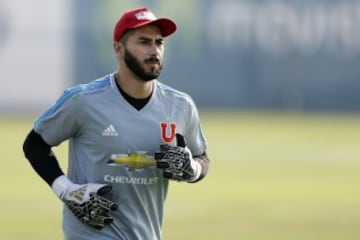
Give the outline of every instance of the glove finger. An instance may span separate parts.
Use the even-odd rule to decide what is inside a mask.
[[[186,146],[186,144],[184,136],[178,133],[176,133],[177,146],[185,148]]]
[[[91,221],[98,224],[103,224],[104,226],[104,224],[108,225],[112,223],[113,222],[113,218],[108,215],[109,214],[106,214],[102,215],[95,215],[91,217]]]
[[[90,200],[82,204],[79,204],[74,201],[64,201],[70,210],[80,221],[89,226],[99,230],[103,228],[105,224],[109,224],[113,221],[111,217],[107,214],[112,207],[113,203],[109,200],[100,196],[95,193],[91,193]],[[108,203],[111,202],[112,204]]]
[[[177,168],[176,168],[171,165],[170,166],[170,167],[166,169],[164,169],[164,173],[168,173],[165,175],[169,176],[169,175],[173,176],[170,178],[173,178],[177,176],[177,177],[181,177],[183,176],[183,172]]]
[[[103,229],[105,225],[103,224],[96,223],[92,221],[87,220],[83,220],[85,221],[81,221],[87,225],[96,229],[99,230]]]
[[[161,161],[157,161],[157,163],[156,163],[158,168],[165,169],[169,167],[170,166],[168,161],[164,160],[159,160]]]
[[[87,208],[86,204],[84,204],[80,205],[73,201],[64,201],[67,206],[74,215],[83,222],[87,221],[84,219],[90,219],[87,216],[88,214],[85,209]]]
[[[108,225],[112,223],[113,222],[113,218],[111,217],[106,213],[101,210],[103,209],[96,209],[98,210],[94,210],[90,213],[91,214],[85,217],[89,220],[89,222],[90,224],[95,225],[101,225],[103,228],[105,224]]]
[[[108,211],[115,211],[118,209],[118,205],[112,201],[102,196],[111,193],[112,189],[112,186],[110,185],[104,185],[104,186],[98,189],[95,196],[94,197],[96,202],[98,202],[100,206]]]
[[[112,201],[106,198],[99,196],[98,195],[96,200],[101,208],[107,211],[116,211],[118,209],[118,205]]]
[[[154,153],[154,156],[155,160],[160,160],[164,158],[165,155],[166,154],[160,151],[158,151]]]
[[[176,174],[169,172],[164,172],[163,175],[164,178],[168,178],[169,179],[178,181],[182,181],[183,179],[182,177]]]
[[[171,172],[167,172],[165,171],[164,170],[163,175],[164,178],[173,179],[173,174]]]
[[[112,186],[110,185],[105,185],[101,187],[96,191],[96,193],[97,195],[102,196],[103,196],[111,192],[112,190]]]
[[[104,224],[109,225],[113,222],[113,218],[111,217],[105,217],[104,220]]]
[[[161,152],[165,152],[169,150],[171,147],[170,145],[166,144],[161,144],[160,146],[160,150]]]
[[[80,218],[80,221],[87,225],[96,229],[100,230],[105,226],[103,222],[105,221],[101,221],[99,217],[95,216],[85,215],[84,217]]]

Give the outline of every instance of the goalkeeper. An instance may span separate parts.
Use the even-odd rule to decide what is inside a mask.
[[[42,114],[35,122],[23,145],[25,155],[36,172],[48,184],[59,199],[64,202],[63,215],[63,230],[65,239],[104,239],[135,240],[146,239],[157,240],[161,239],[161,230],[165,201],[170,180],[193,183],[197,182],[204,178],[208,171],[209,161],[206,153],[207,143],[201,129],[198,111],[191,97],[158,81],[163,64],[164,47],[164,38],[176,32],[176,24],[168,18],[157,18],[146,7],[125,12],[114,27],[113,46],[118,64],[117,70],[94,81],[67,89],[54,105]],[[52,148],[69,139],[68,173],[64,175]]]

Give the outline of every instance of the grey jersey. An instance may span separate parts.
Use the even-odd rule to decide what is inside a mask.
[[[200,155],[206,151],[206,141],[200,127],[198,112],[191,98],[187,95],[171,88],[155,80],[153,93],[148,103],[139,111],[130,105],[123,97],[117,88],[114,78],[114,73],[92,82],[67,89],[54,105],[45,112],[35,123],[34,128],[50,146],[56,146],[69,138],[69,152],[68,177],[75,183],[81,184],[88,183],[104,183],[113,185],[112,199],[119,205],[119,209],[113,214],[114,222],[102,230],[94,230],[82,223],[65,207],[63,213],[63,226],[65,239],[132,239],[160,239],[164,202],[167,194],[168,180],[162,177],[162,171],[156,168],[153,153],[158,150],[161,143],[176,144],[175,133],[180,133],[184,135],[188,146],[194,155]]]

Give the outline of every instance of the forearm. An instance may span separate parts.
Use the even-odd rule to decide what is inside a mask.
[[[97,229],[101,229],[107,225],[111,224],[113,220],[109,213],[117,210],[117,204],[106,198],[103,196],[110,193],[112,189],[111,185],[91,183],[81,185],[72,183],[63,173],[56,158],[51,150],[51,146],[46,143],[39,134],[38,135],[33,129],[28,135],[24,142],[23,146],[24,154],[34,169],[52,188],[54,192],[65,204],[69,209],[80,221],[89,226]],[[79,192],[83,193],[80,195],[75,193]]]
[[[32,167],[43,180],[46,181],[49,186],[51,186],[54,180],[60,176],[64,174],[59,165],[57,160],[55,156],[51,150],[51,146],[46,143],[39,134],[32,130],[28,135],[25,140],[23,145],[23,149],[25,156],[29,161]]]
[[[195,181],[191,182],[193,183],[197,182],[204,178],[207,174],[209,169],[210,161],[210,160],[205,152],[204,154],[203,154],[199,156],[194,156],[193,159],[199,163],[201,167],[201,172],[199,178]]]

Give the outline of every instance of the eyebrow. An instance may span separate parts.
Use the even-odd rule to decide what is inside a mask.
[[[138,40],[149,41],[153,40],[151,39],[153,38],[145,37],[139,37]],[[156,40],[154,41],[159,42],[159,41],[162,42],[164,41],[164,38],[163,37],[159,37],[154,39]]]

